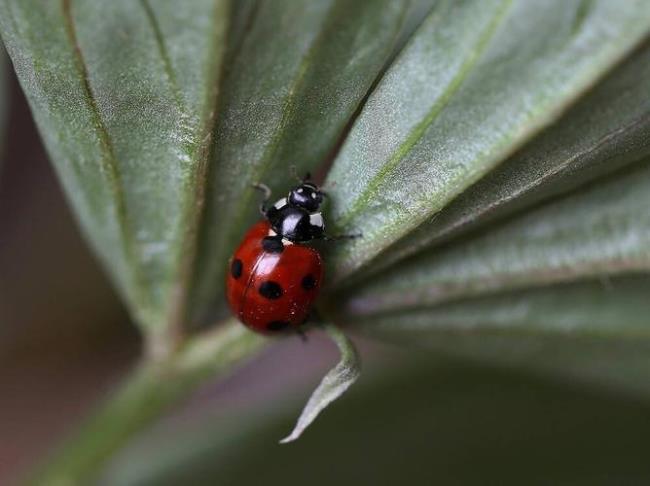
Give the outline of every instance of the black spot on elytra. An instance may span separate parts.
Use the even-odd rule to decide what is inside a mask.
[[[272,253],[282,253],[284,250],[284,246],[280,238],[271,236],[266,236],[262,241],[262,246],[265,251]]]
[[[304,290],[312,290],[316,285],[316,281],[313,275],[309,274],[308,274],[303,277],[303,278],[301,282],[301,285]]]
[[[266,328],[270,331],[280,331],[286,329],[290,324],[286,321],[277,320],[271,322],[267,324]]]
[[[264,281],[260,286],[258,290],[260,294],[264,297],[268,299],[274,300],[279,298],[283,295],[283,290],[281,286],[277,282],[271,281]]]
[[[240,259],[236,259],[232,261],[230,272],[231,271],[232,278],[236,279],[240,278],[242,274],[243,269],[243,265],[241,260]]]

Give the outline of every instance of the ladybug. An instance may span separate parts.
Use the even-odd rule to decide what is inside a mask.
[[[253,186],[265,193],[264,201],[260,204],[260,211],[264,219],[253,226],[246,234],[242,242],[231,258],[226,278],[227,300],[232,311],[244,325],[257,332],[271,334],[292,330],[301,332],[301,327],[309,318],[312,305],[317,297],[323,278],[323,266],[320,253],[305,243],[321,239],[329,240],[336,239],[326,236],[324,221],[320,209],[325,195],[307,174],[300,184],[292,188],[287,195],[268,207],[271,191],[267,186],[260,184]]]

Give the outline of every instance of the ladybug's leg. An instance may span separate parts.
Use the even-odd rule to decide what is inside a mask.
[[[310,327],[311,324],[316,325],[321,325],[323,322],[323,320],[316,308],[311,308],[307,316],[304,320],[296,329],[296,333],[298,334],[302,341],[306,343],[308,339],[307,335],[307,331]]]
[[[266,216],[267,209],[267,205],[272,193],[271,189],[266,185],[262,183],[254,183],[253,186],[256,189],[263,192],[263,199],[259,207],[260,212],[262,216]]]
[[[299,336],[303,343],[306,343],[308,340],[306,332],[302,327],[298,327],[296,330],[296,334]]]

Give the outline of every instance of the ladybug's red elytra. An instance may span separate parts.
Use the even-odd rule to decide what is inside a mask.
[[[302,324],[309,318],[311,308],[318,294],[323,277],[323,267],[320,252],[304,243],[319,239],[336,239],[326,237],[323,217],[319,210],[325,194],[310,180],[309,173],[299,184],[291,189],[289,194],[268,207],[271,191],[261,183],[254,186],[265,192],[265,198],[259,209],[264,218],[250,229],[230,261],[226,279],[227,297],[231,309],[241,322],[251,329],[264,334],[271,334],[290,330],[299,331]]]

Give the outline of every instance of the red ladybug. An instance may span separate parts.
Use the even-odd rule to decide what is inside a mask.
[[[317,296],[323,277],[322,259],[318,251],[304,244],[310,241],[320,239],[328,239],[325,234],[323,217],[319,209],[323,201],[324,193],[307,176],[300,184],[292,188],[287,197],[282,198],[270,207],[266,206],[272,192],[264,185],[255,186],[265,192],[265,198],[259,209],[265,218],[250,229],[231,259],[227,276],[227,298],[232,311],[248,328],[261,333],[268,334],[291,330],[299,331],[302,324],[308,319],[311,307]]]

